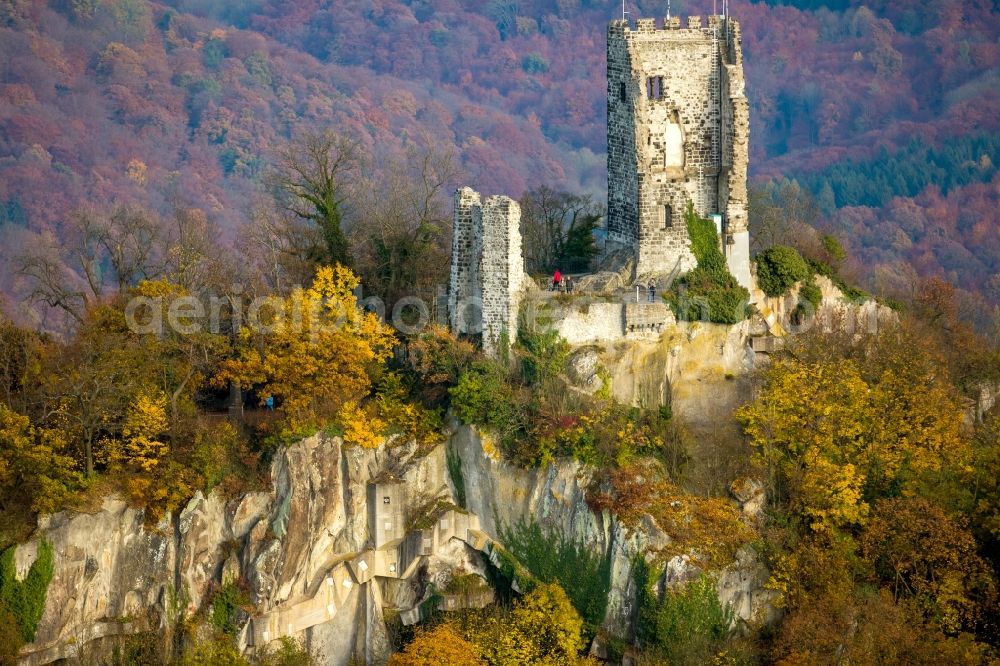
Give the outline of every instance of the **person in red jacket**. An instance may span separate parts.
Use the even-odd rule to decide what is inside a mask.
[[[562,280],[562,276],[560,270],[557,268],[554,273],[552,285],[552,291],[559,291],[561,286]]]

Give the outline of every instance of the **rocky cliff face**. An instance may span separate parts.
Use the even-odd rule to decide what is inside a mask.
[[[417,458],[413,447],[382,447],[374,451],[343,446],[340,439],[316,435],[282,451],[272,465],[272,489],[227,500],[218,493],[195,496],[181,512],[153,527],[145,526],[142,512],[111,496],[95,514],[57,514],[43,520],[34,540],[18,548],[17,561],[22,572],[31,564],[40,539],[48,539],[55,549],[55,572],[35,642],[24,649],[22,664],[35,665],[100,651],[110,637],[147,631],[167,635],[177,618],[203,608],[220,582],[240,575],[248,584],[256,609],[254,622],[247,622],[239,640],[251,646],[289,634],[301,639],[328,664],[345,664],[354,656],[377,664],[389,650],[383,615],[384,608],[409,609],[422,598],[427,579],[447,579],[455,569],[481,570],[483,558],[472,537],[447,539],[420,561],[424,575],[405,577],[402,572],[384,577],[359,574],[356,564],[364,553],[373,561],[368,489],[372,481],[401,480],[400,514],[411,527],[418,510],[434,498],[455,501],[443,445]],[[571,462],[533,471],[518,470],[504,463],[472,428],[460,427],[452,435],[450,444],[460,457],[469,513],[488,537],[499,539],[499,526],[533,518],[549,529],[558,529],[612,555],[612,587],[606,626],[617,633],[628,633],[634,600],[630,567],[634,554],[667,538],[650,519],[635,533],[628,533],[612,519],[590,512],[585,501],[586,471]],[[723,576],[720,589],[746,619],[762,611],[759,591],[767,573],[749,557]]]

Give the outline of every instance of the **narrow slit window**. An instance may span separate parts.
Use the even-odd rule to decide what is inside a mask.
[[[664,93],[663,76],[656,76],[647,78],[647,97],[652,100],[662,100],[664,97]]]
[[[664,204],[659,207],[659,220],[661,228],[665,230],[673,227],[672,210],[668,204]]]
[[[619,93],[620,101],[624,102],[627,101],[627,87],[625,81],[620,81]]]

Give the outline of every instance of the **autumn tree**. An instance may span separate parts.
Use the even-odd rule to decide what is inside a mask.
[[[81,462],[87,476],[93,475],[99,446],[105,438],[119,436],[122,419],[133,396],[157,374],[131,337],[122,312],[109,306],[99,306],[89,310],[74,338],[52,358],[43,385],[46,420],[64,430],[78,448]]]
[[[432,405],[442,405],[447,399],[449,389],[457,384],[462,373],[470,367],[476,355],[475,347],[468,340],[460,340],[446,328],[432,324],[418,335],[411,338],[407,343],[407,360],[410,370],[419,380],[419,389],[423,402]]]
[[[974,458],[970,477],[962,479],[964,487],[973,491],[969,504],[973,528],[979,536],[977,540],[986,545],[985,550],[990,553],[995,562],[1000,562],[1000,413],[995,411],[978,425],[973,437]]]
[[[819,215],[819,210],[811,193],[794,180],[790,180],[770,181],[766,184],[749,187],[749,227],[754,251],[759,252],[780,244],[786,244],[792,241],[796,241],[796,249],[803,250],[801,243],[815,235],[813,227]]]
[[[170,418],[178,419],[182,401],[190,400],[205,378],[214,373],[218,364],[230,348],[230,338],[237,334],[227,335],[213,331],[212,313],[208,312],[203,298],[199,299],[186,289],[165,279],[153,281],[145,281],[128,291],[129,300],[126,308],[136,305],[129,313],[137,326],[131,332],[134,337],[132,343],[155,362],[157,387],[169,397]]]
[[[814,532],[864,523],[871,500],[900,492],[917,492],[944,467],[967,464],[972,452],[961,432],[962,410],[960,398],[942,371],[938,357],[904,327],[889,327],[861,340],[844,333],[817,334],[792,346],[792,357],[778,360],[762,373],[762,388],[753,402],[736,412],[760,462],[770,473],[776,497],[794,513],[805,517]]]
[[[300,427],[329,422],[345,404],[358,401],[369,395],[372,385],[372,372],[390,356],[395,340],[394,333],[373,314],[361,312],[353,292],[358,285],[358,279],[347,267],[320,267],[309,289],[296,289],[287,299],[275,299],[263,325],[244,328],[236,358],[224,363],[215,383],[237,380],[244,386],[256,385],[261,398],[272,396],[279,400],[291,426]]]
[[[268,202],[259,201],[252,207],[249,218],[242,228],[237,240],[237,249],[260,279],[263,287],[268,293],[283,296],[288,295],[294,287],[306,284],[310,281],[315,271],[317,250],[323,243],[319,229],[311,222],[292,215]]]
[[[985,562],[977,555],[977,545],[971,533],[958,522],[948,517],[940,507],[923,498],[893,498],[879,501],[875,506],[871,520],[860,541],[862,552],[874,565],[876,573],[893,591],[896,598],[912,598],[928,620],[937,624],[945,633],[954,634],[961,630],[974,628],[985,605],[996,593]]]
[[[389,660],[389,666],[476,666],[483,663],[478,657],[479,650],[476,646],[466,640],[448,624],[441,624],[431,630],[420,632],[414,640],[408,644],[402,652],[393,655]]]
[[[30,405],[37,401],[37,388],[41,381],[44,357],[50,352],[43,336],[37,333],[18,326],[9,320],[3,319],[0,323],[0,400],[9,407],[22,413],[26,413]]]
[[[62,506],[81,482],[74,459],[68,454],[66,436],[57,430],[33,426],[28,417],[16,413],[0,402],[0,529],[5,540],[25,536],[17,533],[17,528],[24,525],[26,518],[35,514],[54,511]]]
[[[590,662],[578,655],[585,645],[582,637],[583,621],[558,583],[539,585],[517,602],[508,615],[491,615],[483,621],[472,620],[465,629],[468,639],[479,648],[484,662],[496,666],[510,666],[525,664],[585,664]]]
[[[156,214],[140,207],[121,205],[109,212],[82,209],[72,217],[63,240],[43,234],[32,248],[19,258],[19,270],[32,284],[32,298],[49,306],[64,310],[79,323],[83,321],[86,309],[114,293],[119,293],[143,280],[161,275],[164,264],[162,253],[166,245],[163,222]]]
[[[846,663],[873,666],[884,664],[951,664],[969,666],[988,663],[986,646],[975,642],[969,634],[956,637],[946,636],[937,626],[924,624],[922,618],[907,605],[896,601],[889,590],[870,589],[852,594],[845,600],[819,596],[811,597],[801,606],[787,614],[776,631],[770,646],[770,662],[782,666],[792,666]]]
[[[767,470],[776,496],[787,500],[792,511],[805,517],[814,532],[860,523],[869,510],[861,495],[865,480],[861,458],[866,449],[865,435],[871,436],[871,424],[874,416],[868,387],[853,364],[806,365],[792,360],[778,360],[765,373],[764,388],[755,402],[741,409],[738,413],[760,464]]]
[[[144,472],[151,472],[169,452],[169,445],[164,441],[169,427],[166,409],[166,396],[160,392],[150,392],[144,391],[137,394],[130,404],[122,426],[122,449],[118,462],[124,462]]]
[[[223,246],[219,239],[221,231],[201,209],[179,206],[175,210],[171,219],[165,222],[164,243],[164,278],[191,294],[206,294],[224,292],[236,281],[245,280],[245,274],[231,249]]]
[[[942,354],[942,364],[948,367],[956,384],[971,398],[978,399],[979,393],[984,386],[1000,381],[1000,347],[997,340],[991,341],[977,334],[969,322],[974,320],[972,313],[960,311],[958,294],[953,284],[939,277],[932,277],[916,282],[912,302],[913,326],[924,336],[936,342]]]

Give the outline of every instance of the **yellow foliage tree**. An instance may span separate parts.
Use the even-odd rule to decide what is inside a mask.
[[[737,414],[751,443],[758,450],[754,458],[770,472],[771,484],[779,496],[787,494],[793,511],[806,515],[813,530],[820,531],[861,521],[867,511],[859,490],[865,479],[854,466],[865,449],[873,418],[869,388],[852,362],[846,361],[839,364],[804,364],[791,359],[775,362],[765,374],[764,389],[755,402],[740,409]]]
[[[147,165],[142,161],[137,159],[133,159],[128,163],[126,171],[128,178],[140,186],[145,186],[147,182]]]
[[[989,565],[979,557],[975,539],[962,523],[947,516],[943,509],[924,498],[893,498],[878,501],[870,523],[860,539],[862,552],[873,564],[876,572],[887,585],[891,585],[896,597],[913,597],[928,618],[938,624],[945,633],[954,634],[974,627],[984,610],[976,601],[995,599],[995,585],[989,573]]]
[[[169,445],[161,439],[168,429],[168,422],[166,410],[167,400],[163,393],[140,392],[134,399],[130,407],[123,426],[124,451],[127,464],[144,472],[150,472],[169,454]]]
[[[220,357],[228,351],[228,341],[224,336],[207,330],[205,318],[197,316],[196,310],[183,307],[186,303],[193,304],[195,300],[187,289],[167,279],[144,280],[130,291],[130,295],[147,301],[154,310],[141,314],[159,322],[158,330],[137,334],[138,340],[130,342],[143,349],[145,355],[156,360],[152,365],[159,374],[157,384],[162,386],[168,397],[170,418],[176,418],[184,403],[190,405],[193,396]]]
[[[909,359],[891,348],[883,353],[881,368],[862,367],[853,359],[826,359],[807,361],[791,358],[776,361],[764,374],[764,387],[754,402],[736,412],[756,452],[755,459],[768,470],[778,498],[786,498],[792,511],[805,517],[814,531],[862,524],[869,510],[863,496],[882,496],[894,487],[909,495],[915,493],[927,475],[946,466],[965,465],[972,452],[960,434],[961,410],[952,388],[938,376],[932,363],[921,363],[919,357]]]
[[[280,401],[292,429],[324,425],[337,416],[342,406],[351,401],[359,402],[371,392],[371,372],[388,359],[396,340],[392,330],[381,322],[375,314],[363,312],[358,308],[354,292],[360,281],[350,270],[339,266],[318,268],[313,284],[307,289],[298,289],[285,299],[274,299],[266,325],[244,327],[237,357],[225,363],[215,382],[237,381],[246,386],[258,384],[261,397],[273,396]]]
[[[487,617],[481,622],[471,622],[467,629],[468,638],[480,649],[483,661],[494,666],[508,666],[538,664],[588,664],[589,660],[578,655],[585,645],[582,637],[583,621],[558,583],[539,585],[519,601],[508,615]]]
[[[384,440],[384,435],[387,424],[376,415],[374,409],[367,409],[359,407],[357,403],[352,400],[343,405],[338,414],[338,420],[344,431],[344,441],[349,444],[371,449],[377,448]]]
[[[0,510],[16,522],[23,519],[32,512],[50,512],[61,508],[72,489],[82,481],[72,458],[64,453],[67,447],[65,436],[60,431],[34,427],[28,418],[11,410],[0,402]]]
[[[448,624],[442,624],[429,631],[422,632],[401,652],[393,655],[388,662],[388,666],[478,666],[483,663],[478,656],[479,652],[476,646],[467,641]]]

